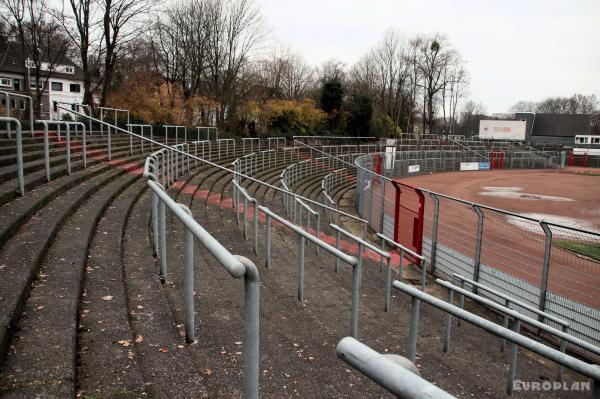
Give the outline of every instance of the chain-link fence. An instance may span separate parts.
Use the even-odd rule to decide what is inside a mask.
[[[368,220],[372,228],[404,245],[409,244],[426,258],[429,269],[434,275],[451,279],[454,273],[459,273],[525,303],[570,322],[570,333],[595,345],[600,345],[600,233],[572,228],[465,201],[417,188],[411,193],[407,186],[402,191],[402,183],[391,179],[427,172],[459,170],[464,162],[481,162],[478,156],[466,151],[443,152],[439,151],[413,151],[393,154],[368,154],[357,158],[357,210],[360,216]],[[536,168],[549,166],[540,158],[520,150],[504,160],[510,168]],[[421,212],[422,228],[420,232],[410,222],[410,217],[419,217],[416,208],[404,209],[402,197],[422,195],[423,201]],[[523,314],[537,318],[537,314],[519,308]],[[418,200],[411,198],[407,204],[419,204]],[[413,245],[422,239],[422,249]],[[492,294],[480,293],[497,300]],[[385,180],[377,174],[390,178]]]

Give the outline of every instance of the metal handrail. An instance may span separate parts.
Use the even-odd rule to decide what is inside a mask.
[[[269,268],[271,264],[270,256],[271,250],[271,229],[272,219],[276,221],[296,233],[299,238],[299,262],[298,285],[298,300],[303,303],[304,299],[304,253],[305,243],[307,240],[319,246],[331,254],[337,259],[341,260],[352,267],[352,298],[350,335],[357,339],[358,329],[358,311],[360,295],[360,284],[362,272],[362,262],[357,258],[347,254],[314,236],[263,206],[257,208],[266,215],[266,246],[265,250],[266,256],[266,267]]]
[[[218,159],[221,159],[221,143],[225,143],[225,156],[229,156],[229,144],[232,144],[232,155],[236,154],[235,153],[235,140],[233,139],[217,139],[218,153]]]
[[[243,220],[243,236],[246,241],[248,238],[247,230],[248,212],[248,202],[252,202],[254,207],[253,222],[253,242],[254,254],[258,256],[258,207],[259,205],[257,200],[249,195],[246,190],[233,179],[232,178],[233,190],[233,194],[236,218],[237,223],[239,224],[239,192],[243,195],[244,199]]]
[[[31,96],[18,93],[5,91],[0,91],[0,94],[4,94],[6,98],[6,117],[11,118],[11,110],[10,97],[12,96],[20,98],[25,98],[29,100],[30,127],[31,138],[34,136],[34,122],[33,101]],[[7,132],[8,138],[11,138],[10,123],[7,123]]]
[[[246,144],[248,141],[250,148],[250,152],[253,152],[254,144],[256,142],[258,143],[258,147],[260,150],[260,138],[247,137],[241,139],[242,143],[242,153],[246,154]]]
[[[383,249],[386,242],[390,245],[400,249],[399,281],[402,281],[402,277],[403,263],[406,253],[407,253],[416,259],[420,261],[421,271],[421,290],[425,292],[426,278],[426,261],[424,256],[420,255],[408,248],[396,242],[392,239],[380,233],[375,234],[381,239],[381,245]],[[389,264],[387,274],[389,275],[388,279],[391,279],[391,272]],[[380,264],[380,269],[382,269],[384,265]]]
[[[512,330],[506,328],[451,304],[451,296],[449,292],[449,302],[444,301],[404,283],[394,280],[393,287],[411,297],[411,313],[409,339],[407,347],[407,358],[414,362],[416,355],[416,344],[419,316],[420,300],[447,313],[449,317],[456,317],[485,330],[498,337],[513,342],[513,352],[517,351],[519,346],[526,348],[537,354],[549,359],[580,373],[594,380],[594,397],[600,396],[600,367],[586,363],[574,357],[520,334],[520,319],[516,319]],[[507,385],[507,393],[512,393],[512,383],[516,370],[516,364],[511,363],[509,367],[509,381]],[[514,312],[517,317],[523,317],[518,312]]]
[[[157,224],[164,226],[165,206],[172,212],[183,225],[185,229],[184,254],[185,276],[184,281],[186,342],[190,343],[194,342],[194,264],[193,255],[194,239],[198,240],[233,278],[238,279],[243,277],[245,281],[244,306],[244,329],[245,333],[244,370],[244,393],[246,398],[258,398],[259,386],[259,332],[260,276],[257,268],[254,263],[245,257],[233,255],[216,239],[201,226],[193,217],[190,211],[181,204],[177,203],[151,177],[146,181],[152,191],[158,210],[153,209],[153,214],[162,219]],[[161,254],[161,260],[165,257],[165,269],[161,271],[162,276],[166,279],[166,230],[159,229]]]
[[[150,129],[150,139],[153,140],[153,126],[148,124],[131,124],[129,123],[125,125],[129,128],[130,132],[132,127],[139,127],[141,131],[140,130],[140,135],[143,136],[145,127]],[[133,153],[132,146],[132,136],[130,136],[130,155],[134,154]],[[141,152],[143,155],[144,149],[144,140],[140,140],[141,144]],[[153,151],[153,144],[152,142],[150,143],[151,147],[151,151]]]
[[[398,398],[405,399],[420,399],[424,398],[439,399],[452,399],[454,397],[433,384],[420,377],[414,363],[410,362],[410,369],[403,365],[393,360],[396,355],[384,354],[380,354],[352,337],[346,337],[339,341],[336,347],[336,352],[338,357],[393,394]]]
[[[205,126],[198,126],[196,127],[197,131],[197,141],[200,141],[200,129],[204,129],[207,131],[207,135],[206,140],[210,140],[210,130],[213,129],[215,130],[215,140],[218,140],[218,129],[217,127]]]
[[[179,129],[183,128],[184,132],[184,142],[187,142],[187,128],[186,126],[178,125],[163,125],[163,127],[165,134],[165,143],[168,143],[168,133],[170,128],[173,128],[175,131],[175,145],[179,144],[178,139],[178,133]]]
[[[515,310],[511,309],[499,304],[496,302],[459,287],[447,281],[439,279],[436,279],[436,283],[467,297],[501,313],[505,313],[512,317],[528,324],[534,327],[553,335],[570,343],[578,346],[595,354],[600,355],[600,347],[596,346],[555,328],[540,322],[537,320],[522,314]]]
[[[7,126],[11,123],[15,123],[16,127],[16,139],[17,161],[17,172],[18,188],[18,192],[20,196],[24,196],[25,192],[24,183],[23,160],[22,134],[20,121],[16,118],[10,117],[0,117],[0,122],[7,122]]]

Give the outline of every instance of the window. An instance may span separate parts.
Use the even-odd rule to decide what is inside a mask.
[[[64,72],[70,74],[74,74],[74,67],[70,66],[65,66],[64,68]]]
[[[80,84],[70,84],[70,92],[79,93],[81,91]]]
[[[26,108],[26,104],[25,100],[21,100],[20,103],[20,108],[21,110],[25,110]]]
[[[8,87],[8,88],[12,87],[12,79],[6,78],[0,78],[0,87]]]
[[[600,144],[600,137],[597,137],[593,138],[593,143],[596,144]]]
[[[17,105],[16,100],[12,99],[14,100],[11,100],[11,108],[12,108],[16,109],[17,107]]]
[[[63,89],[63,84],[60,82],[51,82],[51,90],[54,91],[62,91]]]
[[[55,100],[53,103],[53,112],[56,112],[54,113],[58,112],[58,104]]]
[[[20,91],[20,80],[16,79],[14,81],[14,90],[16,91]]]

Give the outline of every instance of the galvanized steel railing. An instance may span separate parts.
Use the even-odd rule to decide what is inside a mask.
[[[29,101],[30,132],[32,137],[34,136],[34,120],[33,101],[31,96],[26,95],[18,93],[5,91],[0,91],[0,95],[5,95],[6,99],[6,118],[11,118],[11,107],[12,109],[10,98],[12,96],[14,97],[28,99]],[[11,134],[10,123],[7,123],[6,126],[8,138],[11,138]]]
[[[352,337],[345,337],[337,343],[336,350],[338,357],[393,394],[398,398],[405,399],[420,399],[424,398],[437,399],[453,399],[454,397],[421,377],[419,372],[414,363],[407,359],[398,355],[388,354],[380,354]]]
[[[153,151],[154,144],[153,143],[154,139],[153,134],[153,126],[146,124],[132,124],[128,123],[126,125],[129,131],[131,132],[133,128],[140,128],[140,136],[144,137],[144,130],[149,128],[150,134],[150,140],[151,151]],[[129,135],[130,155],[133,155],[133,136]],[[141,149],[141,153],[144,154],[144,140],[140,138]]]
[[[507,386],[507,393],[511,394],[513,389],[513,382],[516,371],[516,364],[518,347],[523,347],[535,353],[593,379],[593,398],[600,397],[600,366],[586,363],[580,360],[525,336],[520,333],[520,324],[523,319],[528,323],[536,321],[528,318],[513,310],[505,308],[497,303],[490,301],[486,304],[502,312],[506,312],[514,319],[513,330],[506,328],[460,308],[452,304],[453,297],[452,292],[456,291],[467,296],[477,296],[469,292],[442,280],[436,281],[449,289],[448,302],[444,301],[399,281],[393,281],[393,287],[411,297],[411,311],[409,337],[407,345],[407,356],[410,361],[414,362],[416,358],[416,350],[420,303],[422,301],[447,313],[445,335],[449,337],[452,317],[456,317],[483,329],[492,334],[513,343],[511,359],[509,366],[509,380]],[[556,329],[554,334],[566,340],[574,338]],[[542,324],[543,328],[549,327]]]
[[[55,125],[59,128],[62,124],[66,126],[66,137],[65,135],[66,144],[67,174],[71,175],[71,137],[70,126],[81,127],[82,129],[82,153],[83,167],[87,168],[87,153],[86,130],[86,125],[82,122],[56,121],[51,120],[36,120],[36,123],[42,124],[44,128],[44,154],[45,164],[46,180],[50,181],[51,177],[49,157],[49,125]]]
[[[14,123],[16,127],[16,140],[17,172],[18,188],[18,192],[20,196],[24,196],[25,192],[24,183],[23,160],[22,134],[20,121],[16,118],[10,117],[0,117],[0,122],[6,122],[8,126],[12,123]]]

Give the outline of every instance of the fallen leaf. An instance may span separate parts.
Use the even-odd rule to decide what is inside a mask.
[[[241,341],[237,341],[233,343],[236,345],[242,345],[242,342]]]
[[[179,349],[182,349],[186,346],[182,345],[177,345],[178,350]]]
[[[139,335],[136,337],[134,342],[139,344],[139,343],[143,342],[143,337],[140,335]]]
[[[128,347],[130,344],[130,340],[119,340],[118,342],[120,345],[124,347]]]
[[[202,367],[201,372],[204,374],[209,376],[212,375],[213,372],[212,369],[208,368],[203,368]]]
[[[101,299],[106,301],[110,301],[114,298],[113,297],[112,295],[109,295],[101,297]]]
[[[163,353],[167,353],[169,352],[168,348],[161,348],[160,347],[159,352]]]

